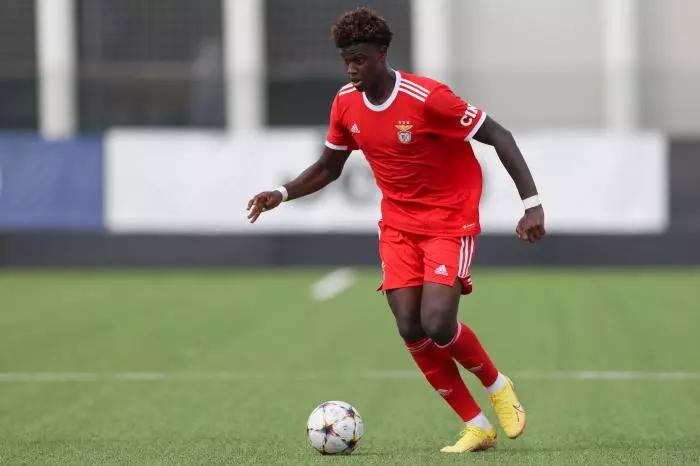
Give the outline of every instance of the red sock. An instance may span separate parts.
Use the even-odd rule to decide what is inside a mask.
[[[476,375],[480,380],[484,387],[488,387],[494,383],[498,375],[498,371],[488,355],[480,343],[476,335],[469,327],[462,323],[458,323],[457,331],[451,341],[446,345],[441,347],[450,353],[452,357],[460,363],[465,368]]]
[[[469,392],[461,377],[457,366],[448,352],[438,347],[433,341],[427,337],[415,343],[405,343],[414,360],[430,384],[445,400],[460,417],[465,422],[473,418],[481,412],[481,410]]]

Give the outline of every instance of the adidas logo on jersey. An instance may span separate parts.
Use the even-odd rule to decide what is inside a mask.
[[[354,133],[360,133],[360,130],[356,123],[354,123],[351,128],[351,132]]]
[[[447,276],[448,274],[448,272],[446,267],[444,264],[437,267],[434,272],[438,275]]]

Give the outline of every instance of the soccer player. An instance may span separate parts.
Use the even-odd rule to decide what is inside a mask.
[[[352,150],[361,149],[369,163],[382,194],[379,249],[383,272],[381,290],[385,291],[400,334],[411,356],[430,384],[466,424],[456,443],[440,451],[454,453],[484,450],[495,446],[496,431],[469,392],[459,373],[457,363],[476,375],[484,387],[502,428],[508,437],[515,438],[524,432],[526,415],[509,378],[500,373],[472,330],[457,320],[459,297],[472,292],[471,267],[480,226],[478,210],[482,187],[482,174],[470,143],[471,139],[493,146],[524,202],[524,215],[517,224],[516,235],[523,240],[533,244],[545,235],[544,214],[532,176],[511,134],[479,108],[462,100],[445,85],[432,79],[392,69],[386,59],[393,33],[386,21],[370,9],[358,8],[343,15],[332,27],[332,37],[340,53],[351,82],[340,88],[333,101],[324,151],[318,160],[293,180],[275,190],[260,192],[247,205],[250,222],[281,203],[314,193],[338,178]]]

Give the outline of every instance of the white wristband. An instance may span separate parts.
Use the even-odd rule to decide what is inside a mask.
[[[285,186],[283,185],[275,189],[275,191],[280,192],[282,196],[282,202],[287,201],[288,197],[289,197],[288,192]]]
[[[530,197],[529,198],[523,199],[523,203],[525,210],[541,205],[538,195],[534,195]]]

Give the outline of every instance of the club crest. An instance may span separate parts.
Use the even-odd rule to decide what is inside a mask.
[[[397,136],[400,142],[404,144],[410,143],[412,139],[412,134],[410,131],[413,125],[411,125],[409,121],[399,121],[395,126],[398,130]]]

